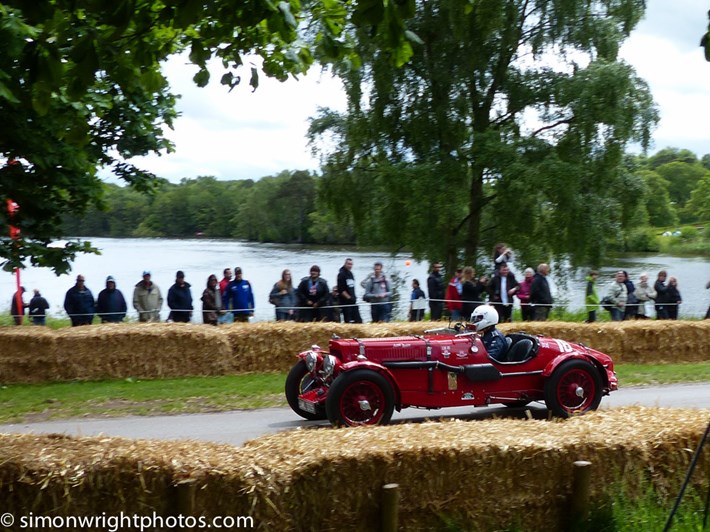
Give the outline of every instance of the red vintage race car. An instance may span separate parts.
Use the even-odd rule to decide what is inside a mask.
[[[459,406],[481,406],[496,404],[519,407],[534,401],[543,401],[554,415],[564,417],[597,409],[603,396],[619,388],[612,359],[607,355],[583,345],[543,336],[515,333],[507,334],[508,349],[498,360],[489,357],[478,333],[468,331],[459,325],[454,329],[429,330],[425,335],[385,338],[347,339],[335,337],[330,340],[328,351],[314,345],[311,349],[300,353],[286,380],[285,391],[289,406],[303,418],[311,420],[327,419],[334,425],[375,425],[388,423],[395,409],[414,407],[430,409]]]

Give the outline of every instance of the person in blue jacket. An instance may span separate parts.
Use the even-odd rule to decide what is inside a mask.
[[[116,283],[114,277],[108,276],[106,280],[106,288],[101,291],[98,296],[96,310],[99,317],[102,323],[113,323],[122,322],[126,316],[127,308],[127,304],[121,291],[116,288]]]
[[[242,271],[240,267],[234,268],[234,278],[227,286],[224,296],[224,308],[232,311],[234,316],[234,320],[240,322],[248,322],[250,317],[254,315],[255,302],[252,288],[250,282],[242,278]]]
[[[183,271],[177,271],[176,276],[176,282],[170,288],[168,292],[167,299],[168,305],[171,310],[169,320],[176,322],[190,322],[192,316],[193,306],[192,294],[190,289],[191,285],[185,281],[185,275]]]
[[[92,323],[95,312],[95,304],[93,296],[91,292],[85,285],[85,277],[80,273],[77,277],[75,286],[69,289],[66,294],[64,304],[64,308],[71,320],[72,326],[89,325]]]

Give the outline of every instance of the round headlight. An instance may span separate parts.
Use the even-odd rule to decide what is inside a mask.
[[[313,351],[309,351],[304,358],[308,371],[313,371],[316,366],[318,357],[317,356]]]
[[[336,358],[332,355],[326,355],[323,360],[323,365],[322,367],[324,376],[327,377],[331,376],[334,370],[336,362]]]

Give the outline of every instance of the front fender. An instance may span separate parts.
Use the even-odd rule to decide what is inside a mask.
[[[368,360],[363,361],[353,361],[345,363],[339,366],[337,370],[336,378],[341,374],[356,370],[363,369],[374,371],[384,376],[389,382],[392,387],[395,397],[395,407],[399,412],[401,409],[401,393],[396,380],[392,374],[386,367]]]
[[[596,368],[597,366],[592,358],[580,353],[572,352],[574,353],[567,353],[561,354],[552,359],[546,366],[543,370],[542,375],[545,378],[550,377],[555,370],[563,363],[569,360],[582,360],[590,362]]]

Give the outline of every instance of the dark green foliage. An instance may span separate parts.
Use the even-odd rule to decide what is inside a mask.
[[[639,252],[658,252],[660,248],[657,235],[655,231],[648,228],[641,227],[633,230],[629,233],[624,251]]]
[[[202,236],[214,238],[236,238],[266,242],[298,243],[321,242],[352,242],[352,232],[347,224],[335,227],[328,214],[317,210],[316,201],[317,178],[306,171],[285,171],[276,176],[263,178],[258,181],[219,181],[212,177],[200,177],[196,179],[184,179],[178,184],[163,183],[153,196],[138,193],[131,188],[108,184],[104,198],[105,209],[92,208],[82,217],[70,215],[63,217],[67,234],[74,236],[143,237],[187,237]]]

